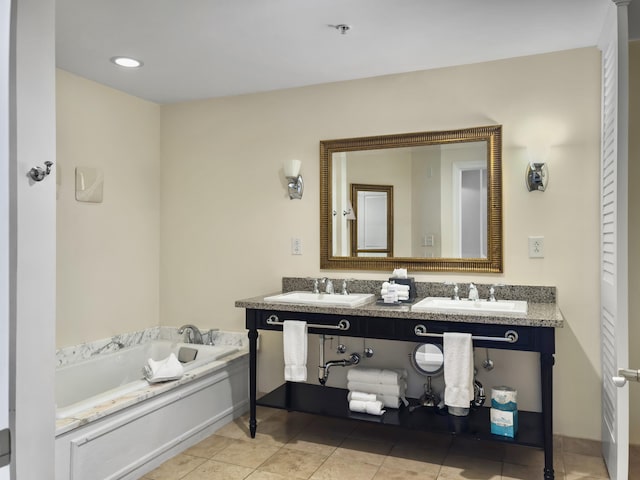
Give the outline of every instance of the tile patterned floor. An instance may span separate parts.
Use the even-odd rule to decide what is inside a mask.
[[[406,430],[258,407],[258,432],[255,439],[251,439],[248,430],[248,417],[244,416],[227,425],[203,441],[169,460],[145,476],[143,480],[272,480],[295,479],[326,480],[534,480],[542,479],[543,455],[541,450],[517,446]],[[557,480],[600,480],[609,478],[596,442],[557,437],[555,444],[555,472]],[[640,479],[640,447],[632,447],[630,479]]]

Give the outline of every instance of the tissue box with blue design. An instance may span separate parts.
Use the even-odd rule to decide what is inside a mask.
[[[491,398],[491,409],[490,413],[491,429],[491,433],[494,434],[514,438],[518,429],[517,392],[517,391],[510,387],[506,386],[492,387]]]
[[[492,408],[490,409],[491,429],[491,433],[497,435],[514,438],[518,429],[518,411],[505,411]]]

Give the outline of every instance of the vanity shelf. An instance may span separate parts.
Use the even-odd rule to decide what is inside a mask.
[[[491,434],[490,427],[489,408],[480,408],[471,412],[466,418],[440,414],[432,409],[419,408],[411,413],[408,408],[388,409],[382,417],[349,411],[347,399],[348,390],[305,383],[288,382],[258,399],[256,405],[299,412],[360,421],[410,429],[446,434],[466,435],[482,440],[490,440],[541,448],[544,448],[543,418],[541,413],[522,411],[518,411],[519,429],[515,439]],[[411,404],[418,404],[416,399],[408,399]]]

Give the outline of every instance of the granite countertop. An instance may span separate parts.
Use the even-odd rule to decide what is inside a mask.
[[[314,306],[295,304],[282,304],[263,301],[265,297],[281,293],[269,294],[235,301],[235,307],[250,309],[273,310],[293,312],[316,313],[372,317],[401,318],[413,320],[458,322],[543,327],[551,327],[558,328],[563,326],[564,319],[560,310],[555,302],[528,302],[528,314],[497,313],[477,312],[470,313],[448,312],[412,312],[410,303],[397,306],[387,306],[374,303],[352,308],[348,307]],[[414,303],[422,299],[418,297]]]

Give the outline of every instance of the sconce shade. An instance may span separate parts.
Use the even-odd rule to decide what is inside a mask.
[[[301,161],[296,159],[290,159],[285,162],[284,167],[284,173],[286,177],[297,177],[299,174],[301,165]]]
[[[304,185],[302,176],[299,174],[301,165],[301,161],[296,159],[286,160],[283,168],[286,179],[287,177],[288,184],[287,182],[289,197],[291,199],[301,199],[302,197]]]
[[[351,200],[348,200],[347,208],[348,209],[343,211],[343,217],[344,215],[346,220],[356,220],[356,217],[353,208]]]

